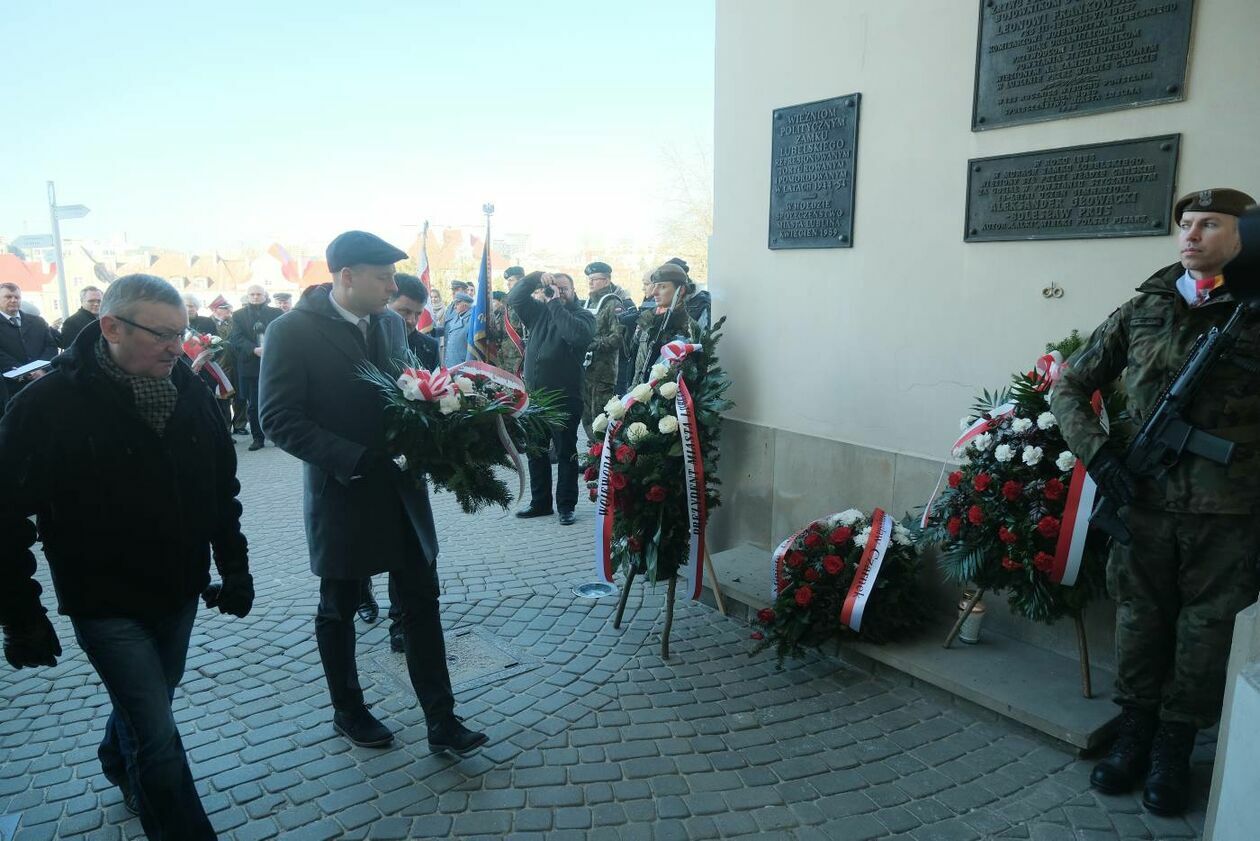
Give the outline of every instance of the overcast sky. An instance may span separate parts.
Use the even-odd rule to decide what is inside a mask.
[[[225,0],[213,3],[76,0],[14,0],[0,10],[6,35],[6,125],[0,133],[0,236],[48,231],[45,181],[56,180],[59,202],[88,204],[92,215],[63,225],[65,235],[104,237],[126,233],[131,242],[200,250],[274,238],[320,243],[346,228],[365,228],[399,240],[414,234],[408,223],[476,223],[484,200],[496,202],[495,231],[525,232],[560,247],[567,239],[647,234],[654,230],[662,206],[661,148],[668,143],[687,150],[712,145],[713,3],[709,0],[636,0],[632,3],[500,0],[360,2]]]

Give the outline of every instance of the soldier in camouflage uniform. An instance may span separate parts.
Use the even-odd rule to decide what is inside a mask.
[[[617,395],[618,370],[624,330],[618,318],[625,309],[634,309],[634,302],[626,291],[611,282],[612,269],[608,264],[596,261],[586,266],[584,272],[588,279],[591,291],[586,308],[595,314],[595,334],[587,352],[583,390],[583,414],[582,421],[588,440],[593,440],[592,422],[610,399]]]
[[[1112,313],[1071,360],[1050,401],[1070,449],[1082,459],[1104,495],[1120,505],[1133,539],[1129,546],[1114,546],[1108,565],[1108,588],[1116,602],[1117,700],[1124,710],[1120,733],[1109,754],[1092,770],[1091,785],[1107,794],[1127,793],[1147,771],[1143,803],[1156,814],[1180,814],[1188,803],[1189,761],[1196,730],[1212,726],[1219,717],[1235,614],[1257,599],[1260,537],[1254,518],[1260,511],[1260,315],[1246,318],[1236,348],[1210,371],[1186,418],[1196,427],[1237,443],[1233,461],[1225,466],[1188,453],[1158,481],[1133,476],[1124,465],[1122,447],[1108,437],[1090,405],[1091,394],[1121,376],[1135,424],[1142,424],[1200,336],[1228,319],[1238,304],[1218,289],[1225,264],[1239,252],[1238,217],[1254,200],[1237,190],[1217,189],[1189,194],[1175,204],[1182,260],[1157,272],[1138,288],[1138,294]]]
[[[680,336],[689,340],[698,333],[698,326],[688,313],[685,305],[686,297],[693,288],[685,270],[673,263],[666,263],[655,270],[651,276],[651,290],[657,306],[653,309],[641,311],[634,341],[635,351],[635,366],[630,379],[631,385],[646,381],[651,366],[659,357],[662,346]]]
[[[518,315],[507,306],[505,301],[502,307],[496,308],[493,321],[493,332],[498,345],[497,366],[511,373],[520,374],[522,369],[525,328]],[[503,276],[507,282],[509,294],[513,286],[525,275],[521,266],[511,266],[505,270]],[[507,328],[509,323],[521,343],[520,348],[514,342]]]

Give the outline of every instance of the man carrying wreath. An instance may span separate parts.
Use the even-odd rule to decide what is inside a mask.
[[[333,282],[309,291],[291,312],[270,326],[262,368],[260,394],[262,426],[278,446],[305,462],[304,510],[312,571],[320,578],[320,599],[315,622],[316,638],[334,709],[333,728],[359,746],[385,747],[393,735],[366,707],[356,668],[354,615],[361,601],[362,580],[385,571],[390,573],[390,590],[401,602],[403,643],[410,679],[427,718],[429,748],[465,753],[487,742],[485,735],[466,728],[455,714],[439,610],[438,545],[425,484],[405,478],[385,448],[384,401],[377,388],[359,377],[365,361],[386,370],[406,357],[405,320],[387,306],[396,289],[394,264],[407,254],[369,233],[351,230],[336,237],[325,251]]]

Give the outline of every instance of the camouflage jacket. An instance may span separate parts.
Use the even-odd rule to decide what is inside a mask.
[[[1051,399],[1051,408],[1072,451],[1088,464],[1108,438],[1090,406],[1091,393],[1121,377],[1135,429],[1142,424],[1182,365],[1197,338],[1214,326],[1222,327],[1236,306],[1227,295],[1196,307],[1189,307],[1175,287],[1184,270],[1178,263],[1158,271],[1136,290],[1140,293],[1120,307],[1094,331],[1084,346],[1073,356]],[[1196,395],[1186,420],[1194,426],[1238,443],[1231,464],[1221,465],[1188,453],[1159,480],[1139,479],[1137,501],[1141,505],[1188,513],[1248,514],[1260,511],[1260,316],[1247,316],[1235,348],[1216,363]]]
[[[523,345],[525,340],[525,328],[518,316],[505,305],[493,314],[491,332],[494,340],[497,344],[498,350],[495,364],[499,367],[512,373],[520,373],[523,360],[523,354],[508,334],[505,323],[509,321]]]
[[[631,385],[646,381],[646,373],[659,357],[661,347],[675,339],[681,337],[689,341],[698,333],[698,325],[687,312],[685,307],[678,307],[670,317],[669,323],[662,328],[663,315],[659,315],[653,310],[648,310],[641,313],[635,337],[635,366],[630,381]]]
[[[625,307],[634,307],[633,302],[622,287],[611,284],[593,295],[587,304],[587,309],[595,314],[595,334],[589,349],[589,362],[586,373],[586,379],[603,382],[616,382],[618,363],[621,352],[624,330],[618,317]]]

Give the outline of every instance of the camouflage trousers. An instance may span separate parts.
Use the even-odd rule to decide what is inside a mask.
[[[1161,720],[1188,723],[1202,730],[1214,724],[1220,716],[1235,615],[1256,600],[1260,577],[1256,564],[1260,555],[1260,531],[1251,517],[1240,515],[1185,514],[1135,506],[1128,510],[1126,520],[1134,538],[1128,548],[1114,544],[1107,568],[1107,586],[1116,605],[1117,704],[1158,711]]]
[[[591,425],[594,419],[603,411],[607,402],[617,395],[617,390],[615,380],[590,376],[589,369],[582,389],[583,403],[582,425],[586,433],[588,440],[594,441]]]

